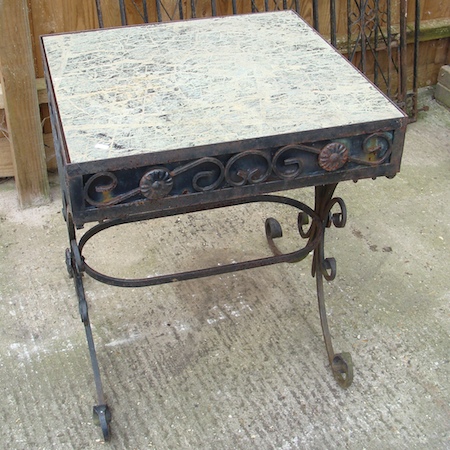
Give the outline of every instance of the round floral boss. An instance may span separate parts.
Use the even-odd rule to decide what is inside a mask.
[[[342,143],[334,142],[326,145],[320,152],[318,159],[319,166],[323,169],[327,171],[334,171],[342,167],[348,160],[348,150],[346,146]]]

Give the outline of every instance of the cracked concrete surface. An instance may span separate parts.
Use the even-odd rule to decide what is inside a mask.
[[[68,278],[64,262],[67,235],[60,209],[58,178],[53,177],[53,203],[39,208],[19,210],[12,180],[0,183],[0,290],[0,448],[11,449],[287,449],[450,449],[450,394],[449,371],[450,291],[448,282],[450,221],[450,112],[433,101],[431,88],[421,92],[421,103],[430,106],[408,129],[401,174],[392,180],[380,179],[341,184],[336,193],[347,201],[349,220],[345,229],[329,229],[325,252],[338,260],[338,277],[326,286],[328,313],[336,351],[351,351],[355,367],[354,383],[347,391],[339,388],[331,375],[322,338],[309,259],[297,264],[286,264],[169,285],[136,289],[113,288],[84,277],[105,392],[113,414],[111,443],[103,444],[100,429],[92,424],[92,407],[96,400],[88,353],[72,281]],[[290,230],[296,219],[287,207],[248,206],[157,220],[114,228],[90,241],[85,253],[90,263],[108,273],[138,276],[226,262],[265,254],[264,219],[269,215],[279,218],[285,229],[283,243],[288,249],[297,237]],[[306,203],[312,203],[312,189],[289,192]]]

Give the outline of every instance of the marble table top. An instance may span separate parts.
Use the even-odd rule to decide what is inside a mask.
[[[71,162],[76,163],[257,138],[399,118],[405,115],[293,11],[282,11],[108,29],[46,36],[42,38],[57,104]]]

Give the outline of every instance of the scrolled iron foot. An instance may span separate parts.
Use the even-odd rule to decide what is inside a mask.
[[[112,416],[108,406],[105,404],[101,405],[95,405],[93,408],[93,418],[95,425],[100,426],[102,430],[104,440],[109,441],[111,437],[110,428],[110,424]]]
[[[335,354],[333,358],[331,366],[333,373],[334,377],[340,386],[345,389],[349,387],[352,383],[353,379],[353,364],[351,354],[347,352],[342,352],[344,353]]]

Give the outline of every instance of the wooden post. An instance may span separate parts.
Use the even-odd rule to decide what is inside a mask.
[[[0,0],[0,69],[9,140],[11,145],[13,163],[16,186],[21,207],[27,207],[44,203],[49,200],[49,187],[47,175],[42,131],[36,86],[31,37],[30,33],[27,0]]]

